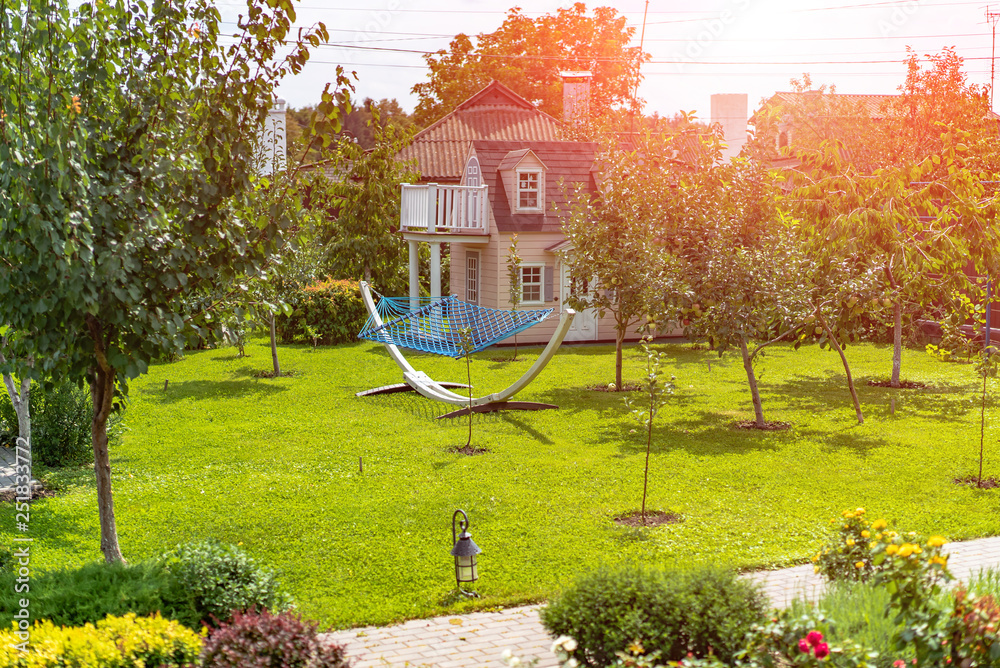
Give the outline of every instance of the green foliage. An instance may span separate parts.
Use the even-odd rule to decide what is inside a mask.
[[[588,70],[593,74],[590,93],[590,113],[596,116],[605,115],[618,106],[632,107],[634,89],[641,77],[640,66],[649,56],[629,47],[636,29],[612,7],[598,7],[588,16],[585,3],[579,2],[555,12],[530,19],[518,6],[510,9],[502,25],[492,33],[481,33],[473,38],[461,33],[450,44],[448,49],[424,56],[429,68],[429,81],[415,84],[411,91],[420,98],[413,116],[421,128],[431,124],[494,80],[504,84],[551,116],[562,118],[563,102],[558,72]]]
[[[119,617],[110,616],[91,625],[80,627],[64,627],[47,620],[38,622],[32,627],[26,653],[22,654],[15,645],[22,641],[10,630],[0,631],[0,668],[14,668],[29,665],[35,668],[54,668],[66,666],[77,668],[113,668],[131,666],[156,666],[160,668],[190,668],[197,663],[201,646],[201,636],[175,622],[157,617],[144,617],[129,613]]]
[[[1000,604],[993,595],[978,596],[971,594],[963,587],[959,587],[952,595],[953,607],[947,625],[946,634],[949,638],[951,659],[955,665],[994,666],[1000,665]]]
[[[81,464],[94,460],[91,447],[92,403],[89,391],[69,382],[53,384],[50,389],[45,389],[45,384],[34,384],[29,397],[29,407],[32,430],[31,445],[33,462],[53,467]],[[7,393],[0,395],[0,443],[12,448],[18,435],[18,423],[14,408]],[[111,438],[116,438],[120,430],[121,416],[113,415],[109,420],[109,430]]]
[[[868,581],[874,573],[874,567],[872,559],[874,547],[882,537],[882,532],[887,530],[888,523],[882,519],[868,522],[864,508],[859,508],[853,511],[845,510],[842,514],[842,519],[833,519],[829,521],[835,525],[833,534],[813,558],[816,572],[821,574],[828,582],[847,581],[845,582]]]
[[[170,585],[168,575],[158,563],[149,561],[128,565],[117,563],[91,562],[80,567],[52,570],[32,575],[30,585],[31,614],[35,619],[46,619],[58,625],[79,626],[96,623],[107,616],[135,613],[141,617],[160,612],[165,618],[177,620],[192,628],[198,628],[197,620],[180,620],[168,593]],[[15,591],[15,573],[6,571],[2,576],[3,587],[0,591],[0,627],[11,623],[17,600],[25,595]]]
[[[328,279],[308,285],[287,295],[286,302],[291,310],[290,314],[280,314],[276,316],[276,326],[279,339],[283,343],[303,342],[333,345],[352,342],[356,340],[368,317],[357,281]]]
[[[753,624],[762,622],[766,609],[765,600],[755,585],[739,578],[729,570],[713,567],[685,570],[656,570],[646,567],[631,565],[618,569],[601,569],[581,578],[541,610],[541,621],[550,634],[571,636],[578,644],[571,656],[587,666],[610,666],[615,662],[617,653],[636,643],[650,653],[658,653],[659,659],[677,661],[692,653],[696,658],[713,654],[725,663],[730,662],[741,649],[744,636]]]
[[[279,665],[283,668],[347,668],[349,663],[345,655],[343,646],[321,640],[317,634],[317,626],[289,613],[273,615],[266,611],[237,612],[230,621],[213,630],[205,641],[201,661],[202,668],[268,668]]]
[[[170,580],[169,597],[180,604],[175,614],[177,619],[188,625],[215,624],[229,620],[233,612],[258,609],[282,612],[291,608],[291,598],[281,590],[273,572],[261,566],[236,546],[226,545],[213,540],[183,544],[163,556],[163,563]]]
[[[817,667],[831,664],[843,668],[875,668],[878,653],[863,645],[843,637],[843,633],[838,633],[837,621],[813,611],[800,612],[792,609],[774,611],[775,616],[765,623],[755,624],[746,638],[746,646],[739,654],[741,662],[749,668],[774,668],[778,666]]]

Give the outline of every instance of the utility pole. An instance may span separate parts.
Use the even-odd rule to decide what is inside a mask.
[[[992,43],[991,66],[991,101],[990,110],[992,111],[994,107],[994,86],[995,64],[996,25],[1000,19],[1000,12],[991,12],[988,5],[985,14],[987,22],[991,24],[992,28]]]

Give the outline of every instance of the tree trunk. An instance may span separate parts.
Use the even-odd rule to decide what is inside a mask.
[[[748,383],[750,388],[755,415],[755,425],[759,428],[765,428],[765,423],[759,391],[751,360],[745,339],[740,337],[740,348],[744,366],[747,375]]]
[[[280,366],[278,358],[276,339],[275,314],[272,312],[269,319],[270,340],[273,368],[273,375],[276,379],[281,375]]]
[[[979,459],[979,470],[977,484],[978,489],[982,487],[982,473],[984,449],[985,421],[985,409],[986,397],[987,377],[984,373],[983,380],[982,400],[981,413],[981,437]]]
[[[616,366],[615,375],[616,391],[623,391],[622,371],[623,365],[623,345],[626,332],[626,327],[619,327],[616,331]]]
[[[642,521],[645,526],[646,522],[646,503],[648,483],[648,475],[653,419],[653,401],[651,397],[650,404],[650,411],[647,429],[647,447],[645,463],[644,483],[642,505],[641,511]]]
[[[3,374],[3,380],[17,417],[19,434],[17,444],[28,452],[28,456],[26,464],[30,489],[32,477],[31,432],[31,427],[29,406],[30,384],[30,378],[23,378],[20,383],[20,391],[18,391],[11,374]],[[0,355],[0,362],[5,362],[2,355]]]
[[[514,352],[513,356],[512,361],[516,361],[517,359],[518,346],[517,339],[517,335],[515,335],[514,338]]]
[[[101,549],[107,562],[125,562],[119,546],[115,521],[110,462],[108,446],[107,423],[113,404],[115,373],[102,358],[104,354],[99,354],[99,365],[95,371],[91,387],[91,392],[94,409],[92,424],[92,444],[94,452],[99,514],[101,531]]]
[[[829,340],[831,344],[840,356],[845,370],[848,386],[854,405],[859,425],[864,423],[863,413],[861,409],[848,362],[841,346],[823,318],[820,316],[820,322],[827,334]]]
[[[893,359],[892,374],[890,382],[890,386],[894,388],[900,388],[901,356],[902,322],[901,306],[898,299],[894,305],[893,352]]]
[[[466,353],[467,371],[467,378],[469,397],[469,410],[468,433],[468,437],[466,446],[468,449],[471,445],[473,414],[473,393],[471,379],[471,363],[468,352]]]

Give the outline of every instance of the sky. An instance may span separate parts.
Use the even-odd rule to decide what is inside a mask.
[[[650,0],[642,48],[652,56],[643,67],[639,96],[645,100],[645,112],[672,116],[681,109],[708,120],[712,93],[747,93],[751,112],[776,91],[791,90],[790,80],[809,72],[815,86],[832,83],[840,93],[895,93],[905,77],[906,46],[910,46],[919,54],[936,53],[948,46],[956,47],[971,83],[990,84],[993,25],[986,12],[1000,13],[1000,0],[993,6],[977,0],[892,0],[706,0],[702,3]],[[298,4],[296,26],[308,26],[321,20],[331,32],[330,44],[317,48],[303,72],[283,82],[279,92],[293,108],[316,103],[325,83],[334,79],[337,64],[357,73],[356,97],[395,98],[410,112],[418,100],[409,90],[428,76],[422,53],[444,49],[458,32],[470,35],[497,30],[515,0],[304,0]],[[612,6],[637,28],[632,45],[638,47],[643,23],[644,0],[587,3],[587,7]],[[572,4],[567,1],[541,0],[521,5],[525,14],[535,17]],[[241,4],[236,0],[221,0],[224,19],[234,20]]]

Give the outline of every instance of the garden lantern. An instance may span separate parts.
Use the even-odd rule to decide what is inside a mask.
[[[477,555],[482,551],[472,539],[471,534],[467,531],[469,523],[466,513],[460,509],[453,514],[453,547],[450,554],[455,557],[455,572],[458,589],[461,593],[462,582],[472,583],[478,579],[477,564]],[[462,519],[457,519],[461,513]],[[456,531],[456,526],[461,532]]]

